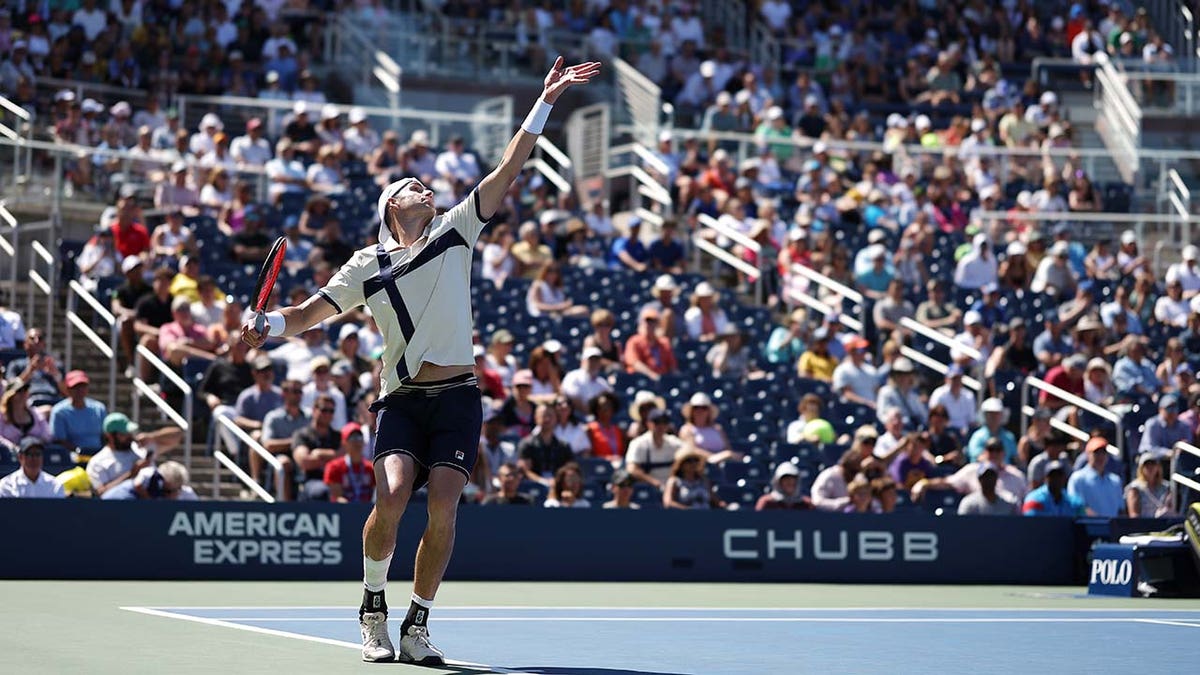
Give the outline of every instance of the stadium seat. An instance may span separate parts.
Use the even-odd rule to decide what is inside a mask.
[[[957,492],[953,490],[928,490],[923,496],[923,508],[928,512],[934,515],[956,515],[958,503],[961,501],[961,495]]]
[[[745,484],[727,483],[716,485],[716,494],[718,499],[731,505],[736,503],[741,510],[752,510],[764,491],[761,483]]]
[[[527,480],[523,480],[518,487],[518,492],[526,496],[536,505],[540,506],[546,499],[549,493],[549,488],[541,483]]]
[[[645,483],[635,483],[633,494],[631,498],[632,502],[636,503],[643,508],[662,508],[662,494],[660,490],[652,485]]]
[[[579,465],[585,481],[597,481],[602,483],[606,483],[610,480],[614,470],[610,461],[603,458],[597,458],[583,457],[576,460]]]

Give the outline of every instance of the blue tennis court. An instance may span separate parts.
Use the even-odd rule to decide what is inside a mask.
[[[465,606],[436,608],[429,626],[436,643],[455,659],[451,670],[477,672],[616,675],[625,673],[700,674],[767,672],[914,672],[971,670],[975,673],[1013,673],[1031,668],[1084,673],[1129,671],[1168,673],[1196,672],[1184,656],[1200,639],[1200,608],[1111,609],[1087,606],[1090,601],[1081,598],[1073,609],[873,608],[768,608]],[[356,607],[129,607],[122,608],[144,614],[359,650]]]

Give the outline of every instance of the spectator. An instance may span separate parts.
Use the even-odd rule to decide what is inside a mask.
[[[302,381],[288,379],[284,381],[280,391],[282,399],[282,405],[269,411],[263,419],[260,440],[265,449],[281,462],[284,476],[284,487],[285,493],[282,498],[289,501],[295,498],[295,485],[293,467],[293,440],[297,434],[309,425],[309,418],[300,406],[303,389]],[[252,475],[262,476],[262,460],[256,452],[249,455]]]
[[[102,497],[106,491],[129,479],[134,478],[142,468],[153,465],[157,448],[153,443],[141,444],[135,435],[139,428],[125,414],[115,412],[104,416],[102,425],[97,428],[98,432],[102,430],[104,447],[91,457],[87,463],[87,472],[95,494]],[[138,434],[144,439],[145,435]]]
[[[812,333],[808,349],[801,356],[797,364],[797,373],[801,377],[831,382],[837,362],[836,358],[830,353],[829,346],[830,336],[828,328],[821,326]]]
[[[439,177],[447,182],[452,188],[451,196],[458,196],[465,195],[468,189],[478,181],[481,175],[480,169],[474,154],[465,151],[465,139],[460,134],[451,138],[445,151],[437,156],[435,163],[435,168]]]
[[[242,389],[237,395],[232,411],[222,411],[244,430],[251,434],[256,440],[260,438],[264,427],[264,420],[269,413],[283,406],[284,401],[281,389],[274,385],[275,369],[269,357],[259,354],[250,364],[251,384]],[[231,335],[230,352],[235,351],[234,339]],[[257,480],[259,476],[255,473],[253,477]],[[240,336],[235,341],[240,342]],[[214,409],[214,415],[219,413]],[[252,468],[258,468],[252,463]]]
[[[614,419],[619,402],[613,392],[604,392],[589,400],[589,411],[593,419],[585,426],[591,445],[591,456],[608,459],[616,464],[625,456],[626,436]]]
[[[537,223],[530,221],[525,221],[519,228],[519,241],[512,245],[511,254],[519,264],[522,277],[528,279],[535,279],[547,265],[553,262],[554,257],[551,248],[541,241]]]
[[[1166,278],[1168,284],[1177,281],[1181,283],[1184,299],[1190,299],[1200,293],[1200,249],[1195,245],[1189,245],[1184,247],[1182,254],[1182,261],[1168,268]]]
[[[324,470],[324,482],[327,487],[330,501],[338,503],[369,503],[373,500],[375,488],[375,476],[372,462],[364,457],[364,436],[361,426],[354,421],[345,425],[341,431],[341,449],[344,454],[339,458],[326,464]]]
[[[911,437],[904,433],[903,416],[899,408],[889,408],[883,415],[883,421],[885,433],[877,439],[872,452],[873,456],[882,461],[885,466],[889,466],[895,456],[904,451]]]
[[[562,269],[558,264],[552,260],[542,265],[527,293],[526,304],[528,314],[533,317],[546,316],[562,316],[571,317],[587,315],[589,310],[586,306],[574,305],[563,289]]]
[[[833,372],[833,390],[844,401],[875,408],[876,403],[876,395],[879,388],[879,374],[875,367],[866,361],[866,352],[870,342],[858,336],[851,336],[844,344],[848,358],[837,365]]]
[[[842,513],[880,513],[879,504],[874,504],[870,480],[862,473],[853,478],[847,486],[849,503],[842,509]]]
[[[1145,347],[1141,341],[1136,340],[1129,343],[1123,351],[1123,355],[1116,363],[1113,368],[1112,382],[1118,392],[1124,395],[1150,396],[1156,394],[1160,388],[1161,384],[1155,372],[1154,364],[1145,354]]]
[[[790,423],[786,430],[786,442],[790,444],[813,443],[830,444],[836,440],[836,432],[831,424],[821,417],[822,399],[814,393],[803,396],[797,407],[800,415],[798,419]]]
[[[583,481],[579,466],[573,462],[568,462],[556,470],[549,495],[542,506],[549,508],[587,508],[591,506],[590,502],[582,496]]]
[[[729,322],[724,310],[717,306],[717,294],[714,288],[706,281],[702,281],[696,287],[692,295],[690,308],[685,312],[684,317],[689,337],[694,340],[709,341],[715,340]]]
[[[269,198],[272,203],[278,203],[280,196],[285,193],[296,194],[305,192],[307,188],[307,175],[303,163],[296,157],[297,147],[290,139],[285,137],[276,144],[276,157],[266,163],[265,168],[266,174],[270,181],[268,192]]]
[[[87,397],[90,381],[85,371],[75,370],[67,373],[64,379],[68,397],[54,405],[49,418],[53,444],[65,446],[69,451],[78,451],[86,454],[98,451],[103,443],[102,434],[107,412],[105,406],[98,401]]]
[[[123,192],[116,205],[117,215],[116,220],[111,227],[114,247],[121,257],[136,256],[141,256],[150,249],[150,236],[145,226],[136,219],[139,212],[134,196]]]
[[[25,356],[17,358],[9,362],[5,370],[10,377],[14,376],[30,384],[29,403],[45,416],[50,407],[62,400],[63,394],[67,392],[57,360],[51,355],[45,352],[45,343],[43,331],[35,326],[26,331],[24,341]]]
[[[919,481],[913,487],[912,498],[919,501],[928,489],[952,489],[961,494],[967,494],[979,491],[980,487],[979,476],[979,466],[989,464],[996,466],[999,489],[1017,502],[1023,500],[1027,492],[1027,484],[1023,474],[1017,469],[1006,462],[1004,444],[997,439],[991,439],[986,445],[978,461],[965,465],[952,475],[945,478],[931,478]]]
[[[676,240],[678,225],[674,220],[666,220],[662,225],[660,238],[652,242],[647,252],[651,268],[657,271],[674,274],[681,274],[683,270],[685,252],[682,244]]]
[[[301,402],[301,406],[308,415],[315,417],[313,410],[319,396],[326,396],[331,399],[335,407],[335,412],[330,422],[331,426],[341,429],[349,419],[347,402],[343,392],[338,389],[331,377],[332,365],[330,358],[324,355],[315,357],[310,363],[311,369],[311,378],[304,386],[304,392]]]
[[[966,496],[958,505],[957,515],[1017,515],[1018,509],[1016,501],[1008,495],[997,491],[998,469],[994,464],[984,462],[978,465],[977,471],[980,490]]]
[[[677,367],[676,360],[669,341],[658,334],[660,316],[658,311],[650,307],[644,307],[640,313],[637,333],[629,338],[624,348],[624,360],[627,372],[644,374],[656,381],[663,375],[674,373]]]
[[[237,335],[228,337],[222,347],[224,358],[215,359],[209,365],[199,386],[199,390],[214,417],[223,416],[234,420],[237,414],[234,407],[243,391],[254,388],[254,378],[251,367],[246,358],[249,347]],[[236,453],[240,445],[236,437],[226,427],[214,426],[218,433],[224,433],[226,451]],[[257,430],[258,424],[254,423],[253,427]],[[269,359],[266,366],[270,367]]]
[[[190,478],[186,467],[175,461],[166,461],[156,467],[150,466],[143,468],[132,477],[123,481],[104,493],[101,499],[108,500],[141,500],[162,499],[196,501],[198,497],[190,485]]]
[[[586,412],[590,400],[604,392],[612,392],[612,386],[603,376],[602,353],[600,349],[594,346],[586,346],[581,355],[579,368],[570,372],[563,378],[560,392],[570,400],[575,410],[579,412]]]
[[[209,338],[205,330],[196,324],[191,312],[191,302],[185,297],[180,296],[173,299],[171,307],[174,320],[160,327],[158,342],[162,357],[174,366],[181,366],[188,358],[199,358],[209,360],[215,359],[217,344]]]
[[[1038,361],[1033,348],[1027,340],[1027,325],[1025,319],[1021,317],[1015,317],[1008,322],[1008,342],[994,349],[987,359],[984,371],[984,376],[989,378],[995,374],[1004,371],[1015,371],[1023,375],[1027,375],[1037,370],[1038,366]]]
[[[1138,448],[1138,454],[1152,453],[1158,455],[1168,455],[1174,452],[1174,445],[1180,441],[1191,442],[1193,437],[1192,430],[1187,424],[1179,420],[1179,397],[1171,392],[1160,397],[1158,404],[1158,414],[1146,421]]]
[[[683,441],[668,432],[670,421],[666,412],[659,408],[653,408],[646,416],[647,431],[630,441],[626,457],[626,466],[632,476],[636,479],[662,489],[670,474],[670,469],[677,454],[685,447]]]
[[[542,404],[537,406],[535,414],[537,425],[518,445],[518,465],[527,479],[549,486],[553,483],[553,476],[561,467],[574,459],[574,454],[569,447],[554,435],[557,424],[557,414],[552,405]]]
[[[705,362],[711,366],[714,377],[725,378],[740,381],[761,376],[762,372],[756,368],[751,350],[744,342],[743,335],[734,324],[728,324],[718,332],[718,340],[706,353]]]
[[[483,501],[483,505],[531,505],[532,501],[525,495],[518,491],[522,475],[521,469],[515,464],[510,461],[500,465],[496,472],[500,487],[498,492],[489,495]]]
[[[534,403],[551,403],[557,396],[560,388],[561,376],[561,368],[557,359],[557,353],[562,350],[562,345],[556,340],[548,340],[543,344],[531,350],[529,358],[529,369],[533,377],[530,398]]]
[[[118,274],[120,256],[115,250],[112,229],[103,226],[85,244],[76,261],[77,268],[80,276],[80,283],[91,292],[95,293],[101,279],[110,278]]]
[[[184,159],[180,159],[171,164],[169,180],[159,183],[155,189],[154,200],[154,208],[170,210],[194,209],[200,205],[200,200],[198,191],[188,184],[188,164]]]
[[[510,388],[511,394],[503,403],[498,411],[498,415],[507,431],[523,438],[527,437],[533,429],[535,420],[535,405],[531,400],[534,380],[532,372],[528,370],[519,370],[513,375]]]
[[[245,135],[234,138],[230,145],[230,156],[237,164],[238,168],[263,168],[272,158],[272,151],[270,143],[264,136],[262,128],[262,119],[255,117],[247,121],[245,127]]]
[[[838,463],[825,469],[817,476],[811,489],[811,501],[818,510],[841,512],[850,504],[848,485],[858,475],[862,454],[856,448],[843,453]],[[874,442],[876,436],[873,428],[865,427],[859,429],[855,435],[855,442]]]
[[[1163,475],[1163,457],[1150,453],[1145,453],[1138,456],[1136,478],[1125,487],[1125,516],[1132,518],[1158,518],[1178,516],[1170,487],[1165,481]]]
[[[609,488],[613,498],[602,505],[603,509],[629,509],[633,510],[640,509],[640,506],[632,501],[632,497],[635,480],[629,472],[623,469],[617,469],[613,474],[609,484]]]
[[[380,134],[370,127],[364,110],[360,106],[349,109],[348,118],[349,127],[344,134],[344,144],[346,152],[354,158],[365,160],[371,151],[380,145]]]
[[[298,430],[292,437],[292,456],[298,470],[299,494],[301,499],[316,501],[330,501],[330,491],[324,481],[325,467],[328,463],[343,457],[341,437],[338,429],[331,426],[336,410],[333,398],[326,394],[317,394],[313,404],[313,415],[309,425]]]
[[[30,383],[19,378],[9,380],[0,401],[0,444],[15,452],[23,438],[33,437],[47,443],[51,438],[50,428],[43,415],[29,404]]]
[[[905,288],[903,280],[894,277],[887,285],[886,295],[875,303],[873,311],[873,316],[877,329],[884,335],[896,331],[901,335],[906,335],[909,331],[899,325],[903,318],[913,319],[916,309],[904,297]]]
[[[234,196],[229,173],[225,166],[215,166],[209,171],[207,180],[200,191],[199,198],[200,205],[207,208],[209,213],[215,214],[232,201]]]
[[[702,392],[696,392],[682,408],[684,423],[679,432],[679,438],[691,452],[699,455],[710,463],[718,463],[731,459],[738,462],[742,459],[742,455],[731,450],[725,431],[716,421],[718,412],[709,396]]]
[[[705,476],[705,457],[689,449],[675,454],[662,496],[664,509],[697,509],[724,508],[725,504],[716,496],[711,483]]]
[[[800,491],[799,481],[800,473],[796,465],[789,461],[779,463],[775,471],[771,485],[771,490],[759,498],[755,507],[755,511],[774,510],[810,510],[814,508],[812,501]]]
[[[496,467],[492,472],[497,472],[499,467],[509,464],[515,465],[518,459],[515,443],[500,436],[504,430],[502,422],[494,409],[489,408],[484,410],[483,417],[483,424],[479,448],[481,454],[485,456],[489,469]]]
[[[164,264],[169,260],[176,260],[185,255],[195,255],[199,252],[192,230],[185,227],[183,213],[179,208],[172,208],[167,211],[165,222],[154,229],[151,239],[151,255],[153,264]],[[122,261],[123,271],[129,260],[140,261],[135,257]]]
[[[609,310],[603,309],[594,310],[589,320],[594,331],[584,339],[584,348],[593,346],[601,351],[601,361],[606,371],[620,368],[623,363],[623,353],[622,344],[612,336],[616,321],[614,315]],[[661,316],[675,315],[673,311],[669,314],[662,310]]]
[[[916,378],[914,364],[905,357],[900,357],[893,363],[888,375],[888,382],[878,391],[875,408],[877,417],[882,423],[890,409],[898,409],[901,413],[904,428],[912,429],[925,425],[928,419],[928,409],[915,385]]]
[[[1033,342],[1033,351],[1038,361],[1047,372],[1060,364],[1065,358],[1075,354],[1075,347],[1072,337],[1063,332],[1063,323],[1056,311],[1052,310],[1046,313],[1045,324],[1045,331],[1038,335]]]
[[[964,371],[962,367],[955,363],[950,365],[946,372],[946,383],[934,390],[929,400],[930,406],[943,405],[949,414],[950,425],[962,434],[966,435],[977,419],[977,402],[975,394],[963,386]]]
[[[17,443],[19,468],[0,479],[0,498],[65,498],[62,486],[58,485],[53,477],[43,471],[43,463],[44,443],[42,439],[30,436],[22,439]]]
[[[1053,415],[1050,410],[1043,408],[1035,408],[1030,418],[1028,428],[1018,441],[1018,462],[1027,467],[1032,458],[1043,451],[1046,439],[1050,436],[1053,430],[1050,423]]]
[[[1045,439],[1043,451],[1035,455],[1030,459],[1027,471],[1029,486],[1033,489],[1041,487],[1045,481],[1046,468],[1051,462],[1059,461],[1063,464],[1064,480],[1070,476],[1071,472],[1070,457],[1067,451],[1068,437],[1062,432],[1054,430]]]
[[[980,233],[973,238],[973,248],[958,261],[954,276],[955,282],[958,287],[969,290],[979,289],[988,284],[997,283],[999,277],[997,260],[992,250],[992,245],[986,234]]]
[[[932,444],[932,438],[929,432],[910,432],[906,439],[903,450],[889,464],[889,474],[895,482],[906,490],[911,490],[915,484],[924,479],[934,476],[937,472],[937,467],[931,459],[930,451]]]
[[[1011,463],[1018,460],[1016,439],[1012,432],[1003,427],[1007,420],[1008,412],[1001,399],[993,397],[985,400],[980,408],[983,415],[984,424],[971,435],[967,445],[966,455],[969,462],[979,462],[988,441],[994,438],[999,440],[1005,452],[1005,461]]]
[[[637,272],[645,272],[649,270],[649,252],[640,239],[642,220],[639,216],[633,216],[627,223],[627,235],[615,238],[610,248],[608,259],[608,265],[610,269],[617,270],[627,268]]]
[[[1096,435],[1090,439],[1085,447],[1087,466],[1072,473],[1067,484],[1067,490],[1084,504],[1088,515],[1110,518],[1118,516],[1121,512],[1124,492],[1120,478],[1114,474],[1104,471],[1109,457],[1107,439]]]
[[[1066,462],[1060,459],[1048,461],[1045,465],[1045,481],[1043,485],[1030,492],[1024,501],[1022,511],[1025,516],[1062,516],[1079,517],[1085,515],[1085,506],[1081,500],[1066,490],[1068,466]]]
[[[947,465],[959,466],[963,463],[962,450],[964,439],[959,433],[949,426],[949,412],[941,405],[930,407],[928,427],[931,445],[931,453],[934,458]]]
[[[1070,254],[1070,243],[1060,239],[1050,248],[1049,255],[1040,261],[1029,289],[1036,293],[1045,293],[1064,300],[1075,295],[1077,287],[1076,275],[1068,263]]]
[[[554,408],[556,416],[555,436],[570,448],[576,456],[584,456],[591,452],[591,443],[585,428],[577,419],[571,402],[565,396],[558,396],[550,403]]]
[[[517,260],[512,252],[515,244],[515,240],[508,224],[504,223],[499,223],[494,226],[488,242],[483,250],[481,276],[485,279],[490,280],[497,289],[503,288],[507,279],[515,275],[517,267]]]
[[[806,349],[803,338],[807,313],[802,309],[796,309],[789,314],[786,326],[778,326],[771,332],[764,349],[764,356],[769,364],[796,363]]]
[[[326,330],[323,324],[318,324],[311,327],[296,338],[292,338],[285,344],[272,350],[269,355],[274,363],[284,363],[287,367],[286,378],[306,382],[312,379],[312,371],[316,357],[323,356],[327,359],[334,353],[328,344]]]
[[[930,280],[927,284],[928,298],[917,307],[915,316],[917,321],[927,326],[944,332],[953,330],[958,324],[962,316],[962,310],[945,299],[945,289],[942,282],[935,280]]]
[[[1178,279],[1171,279],[1166,284],[1167,292],[1166,296],[1158,298],[1154,305],[1153,315],[1157,321],[1167,326],[1178,328],[1186,327],[1189,314],[1191,310],[1188,302],[1184,297],[1184,287],[1182,281]]]

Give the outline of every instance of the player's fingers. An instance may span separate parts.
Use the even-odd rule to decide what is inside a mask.
[[[563,56],[559,55],[556,59],[554,64],[552,70],[557,71],[561,70],[563,66],[564,60]]]

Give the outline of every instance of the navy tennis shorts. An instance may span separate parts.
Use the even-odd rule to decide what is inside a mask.
[[[482,408],[481,393],[473,374],[466,374],[446,380],[408,384],[372,404],[372,409],[378,413],[376,427],[375,463],[390,454],[403,453],[413,458],[418,469],[411,488],[415,491],[426,484],[431,470],[438,466],[447,466],[459,471],[469,480],[477,456],[482,422]]]

